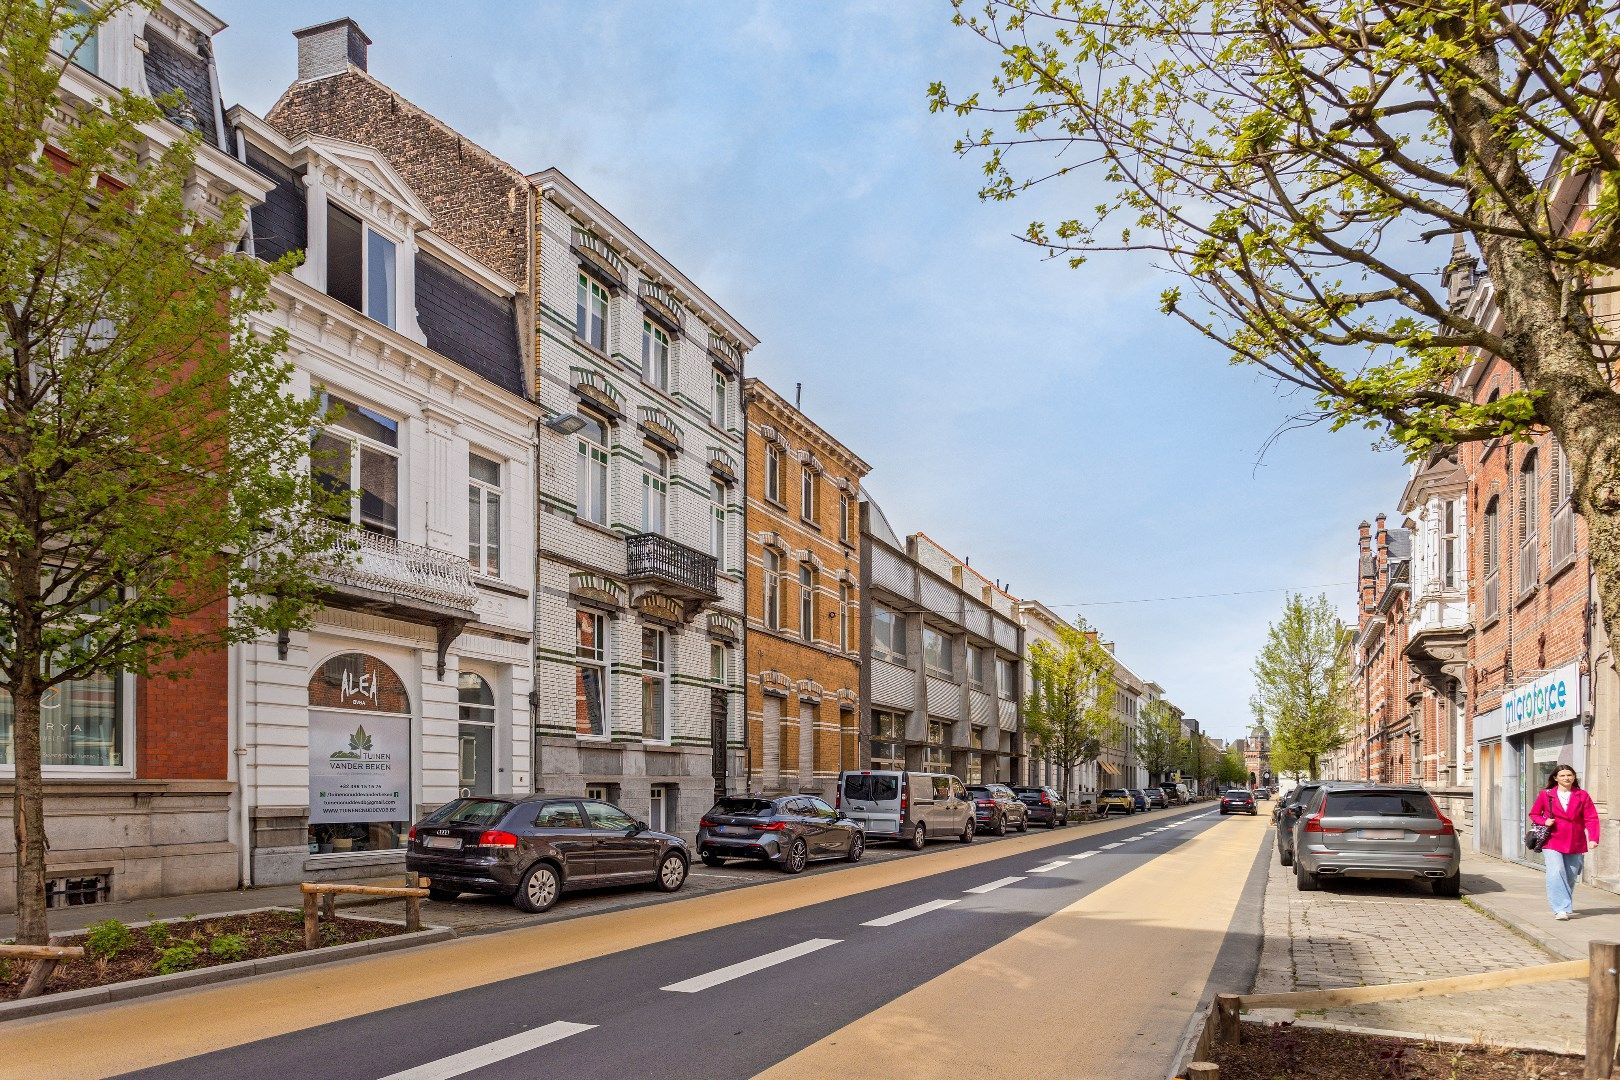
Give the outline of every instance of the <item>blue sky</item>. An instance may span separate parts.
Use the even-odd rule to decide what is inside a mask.
[[[944,1],[790,4],[744,2],[407,3],[400,0],[212,0],[209,8],[232,25],[217,41],[224,97],[264,113],[295,73],[293,29],[348,14],[369,33],[371,73],[505,159],[529,172],[557,165],[646,238],[761,338],[749,369],[786,395],[803,382],[805,411],[875,466],[867,486],[901,532],[924,531],[1015,591],[1099,626],[1123,659],[1219,736],[1237,736],[1248,726],[1249,666],[1284,590],[1353,580],[1356,523],[1395,503],[1406,475],[1399,454],[1373,451],[1367,435],[1314,430],[1286,435],[1259,460],[1268,436],[1300,405],[1156,311],[1165,278],[1144,260],[1111,257],[1071,271],[1012,238],[1032,218],[1051,220],[1096,201],[1074,186],[1008,205],[977,201],[978,167],[949,152],[960,122],[927,113],[926,85],[982,86],[995,57],[950,21]],[[1245,595],[1149,603],[1093,603],[1240,591]],[[1352,586],[1324,590],[1349,614]]]

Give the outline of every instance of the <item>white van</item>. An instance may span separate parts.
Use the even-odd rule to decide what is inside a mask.
[[[973,841],[975,833],[974,806],[961,779],[949,774],[876,770],[849,771],[840,773],[835,806],[847,816],[864,826],[868,840],[887,839],[904,841],[914,849],[921,849],[928,839],[954,838],[964,843]]]

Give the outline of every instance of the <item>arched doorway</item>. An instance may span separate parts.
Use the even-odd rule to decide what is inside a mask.
[[[369,654],[348,651],[327,659],[309,679],[309,838],[311,854],[336,854],[399,848],[411,820],[411,707],[405,684],[388,664]]]

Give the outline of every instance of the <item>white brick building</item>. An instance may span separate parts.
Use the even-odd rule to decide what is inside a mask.
[[[554,169],[532,176],[537,192],[539,401],[547,418],[540,447],[536,774],[540,789],[588,792],[619,804],[658,827],[691,833],[717,791],[741,774],[743,583],[742,413],[739,393],[744,356],[758,341],[701,289],[562,173]]]

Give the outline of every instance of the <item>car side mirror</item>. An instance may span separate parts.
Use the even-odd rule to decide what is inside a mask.
[[[626,833],[627,837],[633,837],[649,829],[649,825],[645,822],[638,820],[633,820]]]
[[[1293,818],[1297,819],[1302,816],[1303,808],[1299,806],[1293,806],[1288,808],[1287,813]]]

